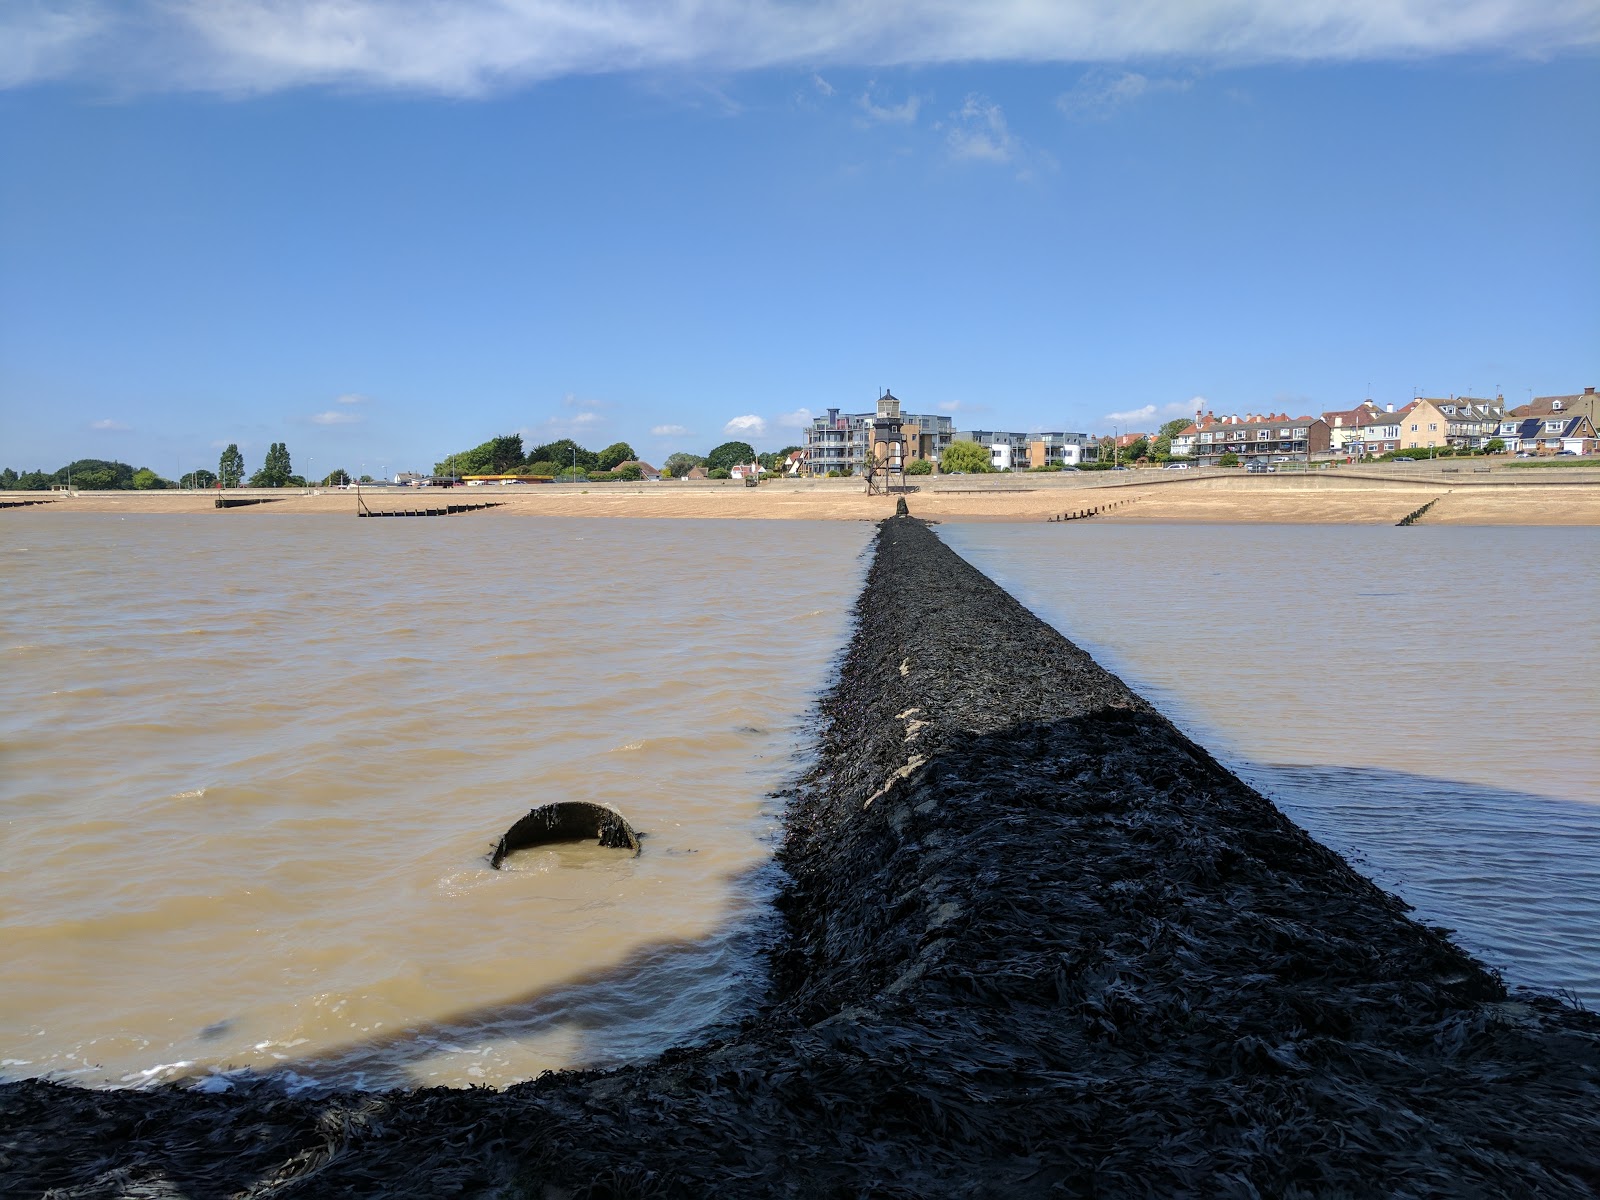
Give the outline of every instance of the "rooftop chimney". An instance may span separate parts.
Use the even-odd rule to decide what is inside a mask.
[[[1591,386],[1587,386],[1584,390],[1584,395],[1591,395],[1595,394],[1595,387]]]
[[[1392,413],[1396,410],[1393,403],[1385,404],[1385,412]]]

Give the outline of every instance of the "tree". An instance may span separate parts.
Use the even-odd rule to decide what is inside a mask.
[[[665,461],[662,472],[664,476],[671,478],[680,478],[687,475],[688,471],[694,467],[704,465],[706,461],[704,457],[686,452],[673,452]]]
[[[525,456],[530,461],[547,461],[559,463],[564,468],[571,469],[574,465],[584,471],[598,468],[599,456],[593,452],[584,448],[571,439],[560,440],[536,447]]]
[[[643,472],[641,467],[631,462],[624,466],[620,466],[611,473],[613,478],[620,481],[639,481],[643,479]]]
[[[726,480],[731,478],[731,473],[729,469],[721,467],[709,468],[707,474],[707,478],[711,480]]]
[[[90,459],[79,459],[56,471],[50,482],[57,484],[71,484],[74,489],[95,491],[112,490],[128,490],[133,488],[134,468],[127,464],[114,461]]]
[[[217,476],[211,472],[202,468],[181,477],[179,484],[182,488],[205,489],[213,487],[217,481]]]
[[[131,482],[134,489],[139,490],[163,490],[169,487],[169,483],[146,466],[134,472]]]
[[[1235,452],[1229,451],[1221,455],[1218,461],[1219,467],[1237,467],[1240,463],[1239,457]]]
[[[619,442],[607,447],[598,453],[596,466],[602,471],[613,471],[623,462],[637,459],[638,457],[631,445],[625,442]]]
[[[1150,449],[1149,441],[1145,436],[1140,436],[1130,443],[1123,453],[1123,457],[1129,461],[1138,461],[1149,457]]]
[[[1484,448],[1484,453],[1491,454],[1504,453],[1506,449],[1506,445],[1503,439],[1496,437],[1488,441]]]
[[[523,446],[520,434],[496,436],[475,447],[448,455],[433,466],[434,475],[499,474],[513,471],[521,467],[523,460]]]
[[[236,444],[230,443],[220,457],[218,476],[223,488],[239,487],[244,477],[245,465],[243,457]]]
[[[290,456],[285,443],[271,443],[262,467],[249,480],[251,487],[276,488],[290,485],[293,474]]]
[[[752,463],[756,460],[756,453],[749,444],[741,441],[730,441],[715,447],[706,457],[704,461],[709,477],[712,470],[721,469],[725,470],[737,465]]]
[[[18,482],[20,477],[14,469],[8,467],[0,472],[0,489],[9,490],[17,488]]]
[[[933,465],[929,460],[918,458],[905,462],[904,471],[906,475],[930,475],[933,470]]]
[[[993,470],[989,449],[974,441],[952,441],[945,449],[940,458],[940,468],[942,472],[987,473]]]
[[[558,476],[563,469],[561,464],[551,461],[536,461],[528,465],[525,469],[527,474],[553,477]]]
[[[347,485],[351,480],[347,472],[342,468],[337,468],[321,480],[321,486],[329,486],[334,487]]]

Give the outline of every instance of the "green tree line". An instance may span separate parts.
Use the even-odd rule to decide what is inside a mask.
[[[631,444],[618,441],[596,452],[566,438],[526,448],[520,434],[497,435],[476,446],[448,454],[434,464],[434,475],[448,477],[499,474],[522,474],[560,478],[640,479],[643,471],[632,464],[640,459]],[[714,448],[704,456],[684,451],[671,453],[660,466],[663,477],[682,477],[695,467],[704,467],[708,472],[723,471],[742,463],[758,462],[765,470],[779,471],[795,446],[759,455],[747,442],[729,441]]]

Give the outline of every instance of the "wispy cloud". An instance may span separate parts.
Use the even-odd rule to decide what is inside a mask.
[[[857,98],[856,104],[870,121],[882,123],[913,124],[924,101],[920,95],[912,94],[899,104],[881,104],[874,100],[870,86],[869,90]]]
[[[365,395],[356,393],[347,393],[336,397],[336,403],[348,406],[361,405],[369,403],[371,398]]]
[[[119,420],[109,419],[101,419],[91,422],[90,429],[95,431],[110,432],[129,432],[133,428],[128,424]]]
[[[724,428],[724,434],[737,437],[760,436],[765,434],[767,426],[765,419],[757,415],[750,414],[734,417],[728,421]]]
[[[775,424],[781,429],[802,429],[811,425],[814,415],[810,409],[805,407],[801,407],[791,412],[782,414],[775,418]]]
[[[662,437],[678,437],[688,434],[687,428],[678,424],[661,424],[652,427],[650,432],[653,436]]]
[[[580,397],[569,392],[562,400],[562,407],[587,411],[597,411],[607,407],[606,402],[598,399],[586,397]]]
[[[1147,95],[1163,92],[1186,91],[1192,86],[1192,80],[1181,78],[1151,78],[1143,74],[1129,71],[1118,72],[1097,68],[1086,73],[1072,89],[1057,98],[1057,107],[1066,115],[1077,120],[1102,120],[1110,118],[1114,113]]]
[[[1018,139],[1010,132],[1001,107],[976,93],[967,95],[962,108],[952,115],[952,125],[947,135],[947,145],[952,156],[957,159],[984,161],[1004,164],[1012,161],[1021,146]]]
[[[363,419],[361,414],[345,410],[336,409],[313,414],[309,419],[313,424],[324,426],[350,425],[360,423]]]
[[[1134,424],[1152,420],[1158,416],[1168,419],[1194,414],[1198,405],[1203,407],[1206,402],[1203,397],[1197,397],[1187,402],[1170,402],[1159,407],[1152,403],[1131,410],[1107,413],[1103,419],[1108,422],[1127,423]]]
[[[814,88],[817,92],[826,97],[830,97],[834,95],[836,90],[830,83],[819,74],[813,73],[811,79]]]
[[[938,403],[936,407],[939,411],[947,413],[978,414],[990,412],[989,405],[965,401],[953,400]]]
[[[769,68],[890,67],[960,62],[1119,63],[1160,59],[1226,63],[1403,59],[1450,54],[1535,55],[1600,46],[1600,10],[1589,0],[1519,3],[1503,0],[1235,0],[1001,0],[981,5],[925,0],[863,5],[856,0],[699,0],[692,4],[663,4],[656,0],[451,0],[91,0],[13,0],[0,16],[0,87],[71,77],[143,88],[249,93],[301,86],[336,86],[479,96],[550,78],[618,71],[699,70],[725,72]]]

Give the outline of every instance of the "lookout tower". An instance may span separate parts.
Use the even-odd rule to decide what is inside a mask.
[[[899,401],[887,388],[878,399],[875,417],[872,424],[870,451],[867,464],[867,494],[883,494],[905,490],[904,464],[906,451],[906,439]]]

